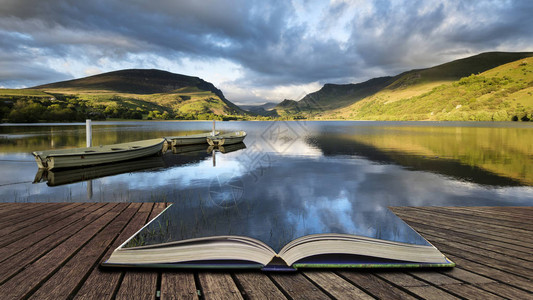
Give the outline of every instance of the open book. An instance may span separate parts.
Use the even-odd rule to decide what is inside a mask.
[[[335,268],[432,267],[451,267],[455,265],[410,227],[386,208],[378,212],[359,212],[348,215],[342,212],[325,218],[304,213],[281,216],[241,205],[221,207],[220,203],[211,201],[194,210],[189,209],[196,204],[173,204],[114,251],[108,260],[101,265],[109,267],[216,268],[256,268],[266,270],[292,270],[305,267],[316,268],[331,267]]]

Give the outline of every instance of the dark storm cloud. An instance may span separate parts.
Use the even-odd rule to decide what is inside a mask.
[[[405,1],[401,2],[383,1],[335,1],[317,14],[321,1],[305,1],[297,5],[287,1],[178,1],[166,0],[154,1],[98,0],[90,1],[46,0],[4,0],[0,8],[1,64],[0,86],[42,83],[41,79],[51,79],[85,76],[74,72],[62,71],[53,59],[70,61],[90,67],[105,68],[102,58],[143,68],[143,63],[154,57],[161,57],[175,61],[186,59],[225,59],[241,67],[244,75],[235,82],[246,88],[318,82],[345,82],[363,80],[375,76],[390,75],[416,67],[425,67],[479,52],[497,50],[520,51],[533,49],[533,1]]]

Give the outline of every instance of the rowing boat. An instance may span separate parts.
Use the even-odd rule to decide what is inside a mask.
[[[243,141],[246,136],[246,132],[244,131],[236,131],[238,132],[234,132],[222,134],[215,136],[211,136],[207,137],[207,142],[208,144],[213,146],[217,145],[219,146],[235,144],[240,143]]]
[[[206,142],[206,138],[209,137],[214,136],[218,135],[219,132],[215,132],[213,136],[213,132],[205,132],[207,133],[194,134],[181,136],[167,137],[166,136],[166,140],[171,142],[172,147],[187,145],[201,144],[205,144]]]
[[[40,151],[32,152],[34,156],[39,168],[51,170],[53,169],[79,167],[109,163],[134,159],[153,155],[162,152],[163,146],[165,139],[154,139],[125,143],[100,146],[93,147]]]

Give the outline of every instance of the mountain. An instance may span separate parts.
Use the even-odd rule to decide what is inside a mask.
[[[298,112],[311,113],[317,113],[342,107],[347,106],[353,103],[377,92],[392,83],[393,77],[383,77],[371,79],[363,83],[353,84],[325,84],[319,91],[308,94],[299,101],[289,100],[285,100],[275,107],[276,111],[282,115],[300,113]]]
[[[266,103],[259,105],[241,105],[239,106],[241,109],[251,113],[254,114],[263,116],[276,115],[276,112],[272,110],[279,103],[271,102],[266,102]]]
[[[381,114],[387,104],[402,100],[413,99],[430,92],[434,89],[445,84],[450,84],[472,74],[478,74],[508,63],[533,56],[532,52],[509,53],[505,52],[488,52],[443,64],[430,68],[413,70],[391,77],[375,78],[362,83],[354,84],[326,84],[318,91],[307,95],[299,101],[289,106],[280,104],[275,109],[280,115],[299,116],[321,119],[432,119],[436,112],[427,105],[427,116],[418,114],[414,115],[407,113],[401,115],[389,109],[386,115]],[[406,108],[401,111],[409,110]]]
[[[188,76],[154,69],[130,69],[105,73],[88,77],[42,85],[26,89],[0,89],[0,120],[6,120],[10,122],[71,121],[82,121],[88,118],[96,120],[113,119],[183,119],[187,120],[204,119],[217,119],[227,120],[243,118],[246,113],[237,106],[225,98],[223,93],[212,84],[197,77]]]
[[[83,78],[59,82],[37,86],[32,88],[52,93],[84,95],[89,94],[114,95],[135,98],[141,100],[152,100],[157,104],[185,113],[201,113],[228,114],[242,113],[242,110],[225,98],[222,92],[212,84],[199,78],[153,69],[127,69],[95,75]]]

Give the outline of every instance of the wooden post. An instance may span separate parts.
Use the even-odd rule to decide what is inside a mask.
[[[86,143],[87,147],[92,147],[92,126],[91,119],[86,119]]]
[[[88,180],[87,183],[87,196],[88,200],[91,200],[93,196],[93,191],[92,180]]]
[[[214,136],[215,136],[215,119],[213,119],[213,124],[212,131],[211,135]]]

